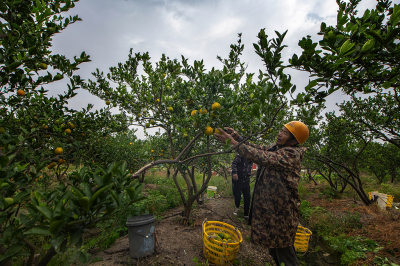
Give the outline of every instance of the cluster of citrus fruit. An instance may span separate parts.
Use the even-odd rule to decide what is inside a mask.
[[[206,108],[201,108],[198,110],[192,110],[190,115],[192,116],[190,117],[195,117],[199,111],[200,114],[207,114],[208,112]],[[214,129],[210,126],[207,126],[204,130],[204,134],[208,136],[213,134],[214,133]],[[216,111],[220,109],[221,109],[221,105],[217,102],[214,102],[211,107],[212,112],[213,111]],[[211,114],[212,116],[215,114]],[[218,133],[217,131],[216,133]]]
[[[232,238],[232,236],[226,233],[222,233],[222,232],[220,233],[214,233],[210,234],[210,237],[215,240],[222,242],[230,243],[234,243],[235,242]]]

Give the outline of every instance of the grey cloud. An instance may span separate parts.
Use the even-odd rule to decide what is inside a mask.
[[[81,51],[85,51],[91,56],[92,62],[83,64],[78,73],[85,79],[92,78],[91,73],[97,68],[106,72],[109,67],[126,60],[130,49],[133,48],[134,52],[149,52],[153,61],[157,61],[163,52],[171,58],[180,58],[181,54],[193,61],[203,59],[207,68],[221,66],[216,56],[228,57],[229,45],[237,41],[237,33],[241,32],[245,49],[242,60],[248,64],[248,72],[255,72],[264,68],[261,61],[255,53],[252,44],[257,41],[257,34],[261,28],[265,28],[270,36],[274,36],[274,29],[282,32],[288,28],[288,33],[285,42],[289,47],[284,54],[285,61],[294,53],[301,52],[296,43],[304,36],[311,35],[315,38],[319,38],[316,34],[319,30],[320,21],[326,19],[330,20],[336,16],[335,0],[320,1],[314,0],[282,0],[278,1],[264,0],[148,0],[85,0],[77,3],[76,8],[71,10],[71,14],[78,14],[83,20],[72,25],[66,30],[54,38],[53,47],[54,52],[65,54],[69,57],[79,55]],[[69,105],[79,109],[89,102],[98,107],[105,107],[104,102],[96,97],[90,95],[86,92],[80,92]],[[304,87],[308,80],[308,75],[304,73],[293,72],[292,76],[298,88]]]

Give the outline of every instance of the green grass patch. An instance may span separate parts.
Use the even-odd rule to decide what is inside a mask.
[[[334,214],[321,207],[315,207],[311,206],[310,202],[304,200],[301,202],[300,209],[301,217],[307,222],[308,226],[313,232],[313,236],[321,239],[331,249],[340,254],[340,263],[343,265],[348,265],[353,263],[358,260],[366,258],[366,253],[371,252],[376,252],[381,249],[376,242],[365,238],[348,236],[345,234],[356,228],[361,228],[362,224],[360,220],[360,214],[356,212],[345,212],[341,214]]]
[[[340,235],[336,236],[329,235],[327,236],[323,236],[324,241],[334,250],[341,254],[340,261],[342,265],[349,265],[360,259],[366,258],[366,252],[377,252],[381,249],[375,241],[360,237],[352,237],[344,235]]]

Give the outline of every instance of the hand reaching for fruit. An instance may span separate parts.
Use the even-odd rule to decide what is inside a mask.
[[[225,131],[220,128],[218,128],[218,133],[215,133],[214,136],[217,140],[223,143],[226,143],[228,139],[229,141],[230,139],[230,144],[233,146],[237,145],[237,142],[232,135],[229,134]]]

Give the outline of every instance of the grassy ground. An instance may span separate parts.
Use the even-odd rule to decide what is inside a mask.
[[[322,264],[363,265],[391,265],[390,262],[397,261],[397,253],[389,248],[391,244],[383,244],[376,240],[370,239],[360,232],[369,230],[366,224],[367,219],[362,212],[353,211],[361,205],[353,191],[349,188],[342,194],[334,193],[323,180],[317,177],[319,185],[315,186],[303,180],[299,183],[299,192],[302,200],[301,209],[301,223],[311,229],[313,233],[309,251],[304,254],[298,254],[300,261],[303,265],[316,265],[315,261]],[[143,194],[147,197],[142,201],[132,206],[125,206],[123,211],[116,216],[110,221],[99,224],[92,231],[88,233],[82,250],[86,252],[86,257],[82,258],[82,253],[72,249],[66,254],[57,256],[53,262],[53,266],[60,262],[71,264],[79,260],[86,262],[92,261],[90,253],[109,248],[115,240],[127,233],[125,224],[127,217],[137,214],[148,213],[156,214],[157,219],[162,219],[163,214],[168,210],[181,205],[180,197],[172,178],[166,178],[165,172],[161,169],[155,169],[148,172],[145,179]],[[395,201],[399,202],[400,184],[379,184],[369,177],[364,175],[365,191],[378,191],[396,196]],[[226,196],[232,196],[231,179],[226,180],[220,176],[213,176],[208,185],[217,187],[219,195]],[[196,174],[196,182],[200,188],[202,181],[202,174]],[[178,182],[185,187],[183,178],[178,178]],[[250,184],[252,191],[255,182]],[[192,207],[196,208],[196,204]]]
[[[320,260],[325,264],[336,260],[342,265],[397,265],[400,260],[400,244],[399,237],[394,232],[399,230],[398,225],[400,221],[400,212],[394,209],[380,210],[376,205],[366,206],[361,202],[349,186],[342,194],[334,192],[322,179],[317,178],[318,185],[314,185],[304,181],[299,184],[299,192],[302,200],[301,207],[301,222],[313,231],[312,240],[310,244],[311,250],[302,258],[305,264],[311,261]],[[363,175],[364,188],[366,192],[375,190],[393,195],[397,196],[399,192],[399,184],[378,184],[374,179]],[[319,250],[323,250],[323,256],[319,256]]]

